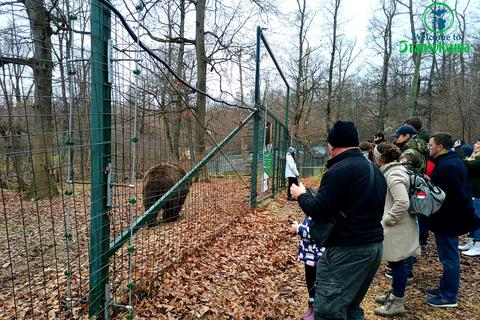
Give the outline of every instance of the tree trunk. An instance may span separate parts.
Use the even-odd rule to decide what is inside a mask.
[[[306,4],[306,0],[303,0],[303,4],[304,5],[300,4],[300,0],[297,0],[299,20],[300,25],[298,39],[299,43],[298,62],[298,69],[296,82],[295,99],[295,108],[293,128],[293,137],[298,138],[299,125],[302,114],[303,107],[301,99],[302,93],[302,79],[304,78],[303,71],[303,47],[305,39],[304,34],[305,16]]]
[[[183,105],[182,101],[184,101],[183,97],[177,97],[175,105],[177,118],[178,118],[177,125],[174,126],[173,133],[174,153],[174,157],[178,160],[180,159],[180,155],[179,144],[181,127],[182,117],[182,113]],[[179,46],[179,50],[177,59],[177,63],[176,74],[184,79],[184,63],[185,47],[185,43],[181,42]],[[185,30],[185,0],[180,0],[180,15],[179,36],[182,40],[184,38]],[[177,88],[181,94],[184,91],[182,86]]]
[[[416,56],[414,76],[412,82],[409,105],[407,111],[407,117],[411,117],[417,113],[418,105],[418,97],[420,82],[420,74],[421,56],[421,52],[418,52]],[[423,31],[422,34],[422,38],[419,45],[423,44],[423,37],[425,33]]]
[[[432,62],[430,70],[430,73],[427,84],[427,120],[426,129],[429,133],[431,129],[432,115],[432,111],[433,89],[433,80],[435,75],[436,61],[436,56],[432,54]],[[434,47],[437,43],[437,41],[438,40],[434,39],[433,43]]]
[[[385,3],[382,9],[386,17],[386,21],[385,28],[383,34],[384,45],[383,66],[382,76],[381,83],[381,91],[379,112],[378,123],[378,131],[384,131],[385,124],[384,123],[388,105],[388,92],[387,87],[389,67],[390,58],[392,53],[392,29],[393,19],[396,13],[396,4],[393,0],[388,9]]]
[[[207,60],[205,46],[205,31],[204,27],[205,17],[205,10],[206,0],[198,0],[196,3],[196,34],[195,41],[196,45],[197,71],[197,88],[206,94],[206,82]],[[195,138],[196,158],[197,162],[204,158],[206,154],[205,141],[206,106],[206,96],[200,93],[196,93],[196,111]],[[200,171],[199,178],[204,181],[208,181],[208,175],[207,168],[206,166]]]
[[[332,43],[331,60],[330,58],[329,74],[327,86],[327,95],[326,118],[326,134],[331,126],[331,106],[332,96],[333,78],[333,74],[334,64],[336,52],[336,47],[337,35],[336,37],[337,29],[337,23],[338,13],[340,5],[340,0],[334,0],[333,17],[333,28]]]
[[[52,156],[51,152],[53,145],[52,124],[52,71],[53,67],[52,56],[52,44],[51,39],[52,31],[50,25],[49,12],[45,9],[43,1],[38,0],[34,1],[30,0],[25,0],[25,4],[30,23],[32,35],[34,43],[33,74],[35,87],[35,95],[33,129],[33,181],[24,197],[38,199],[56,196],[58,192],[51,170]]]

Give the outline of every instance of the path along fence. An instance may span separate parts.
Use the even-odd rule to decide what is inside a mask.
[[[91,7],[65,8],[69,27],[65,37],[52,35],[50,50],[56,53],[40,57],[38,53],[49,44],[34,42],[36,19],[31,16],[2,12],[12,27],[11,42],[2,52],[0,73],[2,88],[0,183],[0,263],[2,272],[0,292],[0,319],[111,318],[128,309],[127,318],[134,318],[136,305],[142,296],[142,283],[160,274],[197,248],[213,238],[263,198],[272,196],[285,188],[284,165],[290,139],[286,125],[260,104],[260,51],[266,49],[279,68],[259,27],[257,31],[257,63],[254,107],[247,107],[206,96],[174,73],[168,64],[146,47],[117,10],[109,2],[91,1]],[[177,164],[187,172],[183,178],[167,175],[158,183],[169,186],[151,207],[145,208],[143,201],[144,176],[151,167],[160,163]],[[298,165],[303,177],[313,175],[324,159],[313,157],[301,142],[295,141]],[[181,210],[179,219],[166,219],[166,207]],[[197,110],[197,100],[207,98],[204,115]],[[285,103],[288,111],[289,85],[278,68],[287,89]],[[141,21],[142,6],[136,6],[138,27]],[[182,190],[188,192],[183,205],[179,204]],[[29,33],[28,24],[33,30],[20,40],[19,30]]]

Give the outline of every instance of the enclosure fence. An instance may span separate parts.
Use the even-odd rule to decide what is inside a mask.
[[[286,124],[259,102],[259,78],[256,79],[255,106],[247,107],[215,98],[201,92],[175,73],[174,62],[164,60],[141,42],[139,34],[143,5],[133,8],[137,18],[129,22],[108,2],[95,0],[88,5],[71,3],[56,9],[66,18],[67,33],[50,34],[50,41],[36,41],[34,26],[45,22],[38,17],[19,12],[16,7],[1,14],[8,18],[10,43],[2,50],[1,71],[2,111],[0,117],[1,147],[0,170],[1,215],[0,220],[0,261],[2,268],[2,285],[0,289],[0,317],[4,319],[105,318],[133,318],[139,312],[137,305],[150,294],[145,282],[160,275],[198,247],[203,246],[258,203],[285,189],[285,154],[292,144],[297,150],[297,163],[303,178],[312,175],[323,165],[323,158],[314,157],[302,142],[289,138]],[[260,72],[260,50],[266,47],[271,59],[275,60],[259,27],[257,31],[257,76]],[[207,97],[204,115],[200,113],[196,102]],[[19,37],[18,29],[25,31],[24,38]],[[39,52],[45,49],[51,53],[41,56]],[[285,102],[288,111],[288,93]]]

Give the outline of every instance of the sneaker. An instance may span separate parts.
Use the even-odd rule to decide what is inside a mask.
[[[457,307],[457,303],[452,300],[448,300],[439,296],[435,296],[437,297],[433,297],[426,300],[427,304],[434,307]]]
[[[393,271],[392,270],[391,267],[387,264],[385,267],[385,268],[389,273]]]
[[[458,246],[458,250],[462,251],[466,251],[471,249],[473,247],[474,243],[474,239],[471,237],[467,237],[467,243],[463,246]]]
[[[432,289],[426,289],[425,292],[426,293],[431,296],[434,297],[438,296],[440,294],[440,290],[436,288]]]
[[[413,274],[414,273],[407,273],[407,281],[412,281],[414,279]],[[386,277],[390,279],[394,278],[393,277],[391,272],[389,272],[385,274]]]
[[[464,255],[469,256],[480,256],[480,241],[473,241],[474,243],[471,248],[467,251],[460,252]]]

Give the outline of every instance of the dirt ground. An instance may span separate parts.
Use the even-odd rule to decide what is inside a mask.
[[[304,277],[304,267],[296,259],[299,237],[292,232],[288,219],[303,221],[304,215],[296,202],[285,201],[286,196],[284,192],[277,195],[275,199],[267,201],[264,208],[259,207],[242,217],[208,245],[202,248],[159,278],[147,282],[143,289],[149,291],[148,297],[134,307],[138,319],[299,319],[306,310],[308,297]],[[436,308],[428,306],[425,301],[428,297],[424,292],[425,288],[437,287],[443,269],[437,255],[433,234],[429,237],[429,248],[422,249],[422,253],[414,267],[414,280],[408,283],[406,293],[406,315],[400,319],[465,319],[480,319],[480,257],[468,257],[461,255],[461,281],[457,308]],[[382,263],[376,277],[362,304],[366,319],[383,319],[374,315],[373,310],[378,306],[374,301],[375,294],[384,294],[391,281],[385,277],[385,262]],[[302,181],[308,186],[317,187],[319,183],[308,178]],[[464,235],[459,242],[464,243]]]

